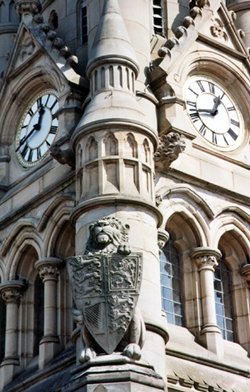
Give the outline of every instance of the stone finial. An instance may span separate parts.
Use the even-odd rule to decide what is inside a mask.
[[[155,154],[155,159],[156,163],[161,162],[164,166],[164,168],[168,168],[172,162],[178,158],[179,154],[185,150],[186,146],[185,142],[181,136],[176,132],[171,132],[166,135],[161,136],[159,140],[159,145]]]

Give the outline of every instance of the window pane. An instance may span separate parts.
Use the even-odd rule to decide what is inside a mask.
[[[162,303],[163,309],[166,313],[167,318],[168,322],[178,325],[183,325],[183,309],[181,301],[181,284],[180,263],[177,250],[175,249],[171,240],[169,240],[162,251],[160,251],[161,277],[161,281]]]
[[[215,271],[214,278],[215,301],[216,305],[216,309],[217,323],[222,333],[223,338],[227,340],[234,341],[234,329],[233,316],[231,287],[230,272],[227,266],[223,260],[219,264]]]

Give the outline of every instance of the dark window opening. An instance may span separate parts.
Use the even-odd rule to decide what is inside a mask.
[[[81,11],[81,38],[82,44],[86,44],[88,41],[88,35],[87,18],[87,7],[83,5],[82,4]]]
[[[42,281],[38,275],[35,281],[34,296],[34,347],[33,352],[34,350],[34,356],[38,355],[39,353],[39,344],[44,334],[44,286]]]
[[[153,23],[154,33],[156,34],[163,35],[163,20],[162,9],[161,0],[153,0]]]

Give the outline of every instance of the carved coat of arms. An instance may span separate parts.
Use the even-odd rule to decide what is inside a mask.
[[[88,330],[99,345],[106,353],[111,354],[115,349],[127,330],[133,316],[139,293],[141,280],[142,263],[140,254],[131,254],[126,256],[118,254],[112,254],[87,256],[87,255],[69,258],[68,262],[73,289],[73,296],[77,309],[82,310],[83,318]]]
[[[77,309],[82,315],[84,327],[83,337],[84,343],[84,352],[82,356],[82,362],[91,358],[96,354],[88,336],[89,334],[103,351],[109,354],[113,353],[123,338],[128,335],[124,354],[135,359],[139,359],[143,340],[144,324],[136,308],[142,277],[142,255],[138,253],[131,253],[127,241],[128,226],[124,226],[116,218],[104,218],[90,226],[90,235],[86,247],[85,254],[68,258],[67,263],[74,302]],[[132,324],[131,333],[128,333]]]

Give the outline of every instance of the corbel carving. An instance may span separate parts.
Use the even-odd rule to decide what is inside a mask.
[[[186,147],[186,144],[182,137],[176,132],[171,132],[166,135],[162,135],[159,139],[159,145],[155,154],[155,159],[156,165],[160,165],[159,164],[163,165],[163,167],[167,169],[173,161],[177,159],[180,153],[184,151]]]

